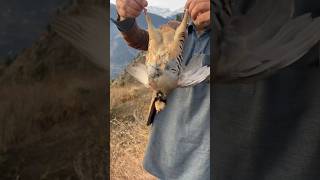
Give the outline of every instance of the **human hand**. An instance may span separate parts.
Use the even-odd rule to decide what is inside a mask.
[[[185,8],[189,11],[191,18],[196,26],[198,27],[196,28],[202,29],[207,26],[210,25],[210,0],[188,0],[185,6]]]
[[[135,18],[139,16],[142,10],[146,9],[145,8],[148,4],[146,0],[117,0],[116,3],[117,10],[120,17],[120,20],[123,20],[127,18]]]

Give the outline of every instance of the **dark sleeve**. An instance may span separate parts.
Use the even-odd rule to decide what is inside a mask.
[[[117,19],[118,20],[115,20],[111,19],[114,24],[115,24],[121,33],[124,39],[129,46],[140,50],[148,50],[149,37],[148,32],[140,28],[139,27],[136,22],[134,18],[129,18],[125,20],[121,21],[119,19],[119,15]]]

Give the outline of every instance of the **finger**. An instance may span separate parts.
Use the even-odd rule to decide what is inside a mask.
[[[121,9],[123,1],[122,3],[122,0],[116,0],[116,7],[119,12],[119,9]]]
[[[133,0],[137,3],[137,5],[138,3],[141,8],[142,9],[148,6],[148,2],[145,0]]]
[[[189,9],[189,7],[192,1],[195,1],[193,0],[187,0],[187,1],[184,8],[187,9]]]
[[[124,10],[126,2],[125,0],[117,0],[116,3],[117,10],[118,14],[122,17],[126,17],[127,13],[125,9]]]
[[[117,11],[120,17],[127,17],[127,15],[126,11],[122,10],[124,9],[119,8]]]
[[[118,11],[118,12],[121,17],[128,18],[134,18],[138,16],[139,16],[140,12],[141,11],[137,11],[132,8],[128,6],[124,8],[120,8]]]
[[[141,5],[137,3],[136,0],[117,0],[117,9],[119,13],[119,15],[124,16],[126,16],[131,15],[129,16],[135,15],[139,13],[140,15],[140,13],[143,9],[143,7],[139,6]]]
[[[125,4],[124,2],[122,5],[122,8],[127,9],[125,8],[129,7],[135,10],[136,11],[142,11],[143,7],[139,6],[141,5],[139,4],[134,0],[129,0],[131,1],[127,0]]]
[[[202,27],[209,26],[210,24],[210,11],[208,11],[200,15],[196,18],[195,23],[196,25]]]
[[[201,14],[205,12],[210,11],[210,3],[206,2],[200,2],[200,3],[196,5],[192,10],[191,8],[190,14],[193,20],[195,20],[199,14]]]
[[[193,0],[190,4],[188,10],[189,8],[189,12],[190,11],[198,4],[202,2],[205,2],[210,3],[210,1],[208,0]],[[209,5],[210,7],[210,4]]]
[[[127,13],[127,16],[130,17],[135,18],[140,15],[141,11],[142,10],[138,10],[138,11],[135,9],[129,6],[126,6],[125,9]]]
[[[119,4],[117,3],[117,11],[118,13],[121,17],[125,17],[125,14],[126,14],[123,8],[122,8],[121,4]],[[118,2],[118,1],[117,1]]]

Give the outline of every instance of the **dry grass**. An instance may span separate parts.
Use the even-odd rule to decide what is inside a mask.
[[[53,78],[49,78],[42,81],[38,81],[31,79],[25,82],[2,82],[0,89],[1,100],[0,101],[0,179],[45,179],[49,180],[58,179],[102,179],[103,144],[101,124],[106,112],[105,107],[105,72],[91,72],[96,76],[90,77],[83,73],[75,74],[66,72],[60,73]]]
[[[72,180],[88,180],[103,179],[104,137],[102,124],[105,120],[107,104],[105,90],[107,81],[106,76],[108,72],[100,69],[68,43],[52,32],[48,32],[38,40],[34,42],[31,47],[26,49],[9,65],[0,65],[0,179],[7,180],[11,179]],[[84,8],[93,3],[106,4],[101,0],[78,0],[78,5],[83,4],[83,9],[76,5],[70,8],[81,14]]]
[[[135,180],[153,180],[155,178],[149,174],[143,169],[142,164],[144,153],[147,143],[149,131],[144,117],[146,115],[150,100],[151,94],[145,87],[134,84],[126,84],[122,86],[115,85],[111,86],[111,92],[110,96],[111,104],[111,119],[110,146],[111,180],[122,180],[126,179]]]

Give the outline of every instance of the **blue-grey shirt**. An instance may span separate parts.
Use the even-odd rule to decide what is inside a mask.
[[[167,99],[167,104],[164,110],[158,113],[155,118],[152,126],[151,134],[145,156],[144,161],[144,168],[150,173],[162,180],[210,180],[210,89],[210,85],[207,80],[195,86],[186,88],[179,88],[170,93]],[[201,58],[203,65],[210,65],[210,29],[200,35],[196,32],[194,26],[190,25],[188,28],[188,36],[185,42],[183,54],[185,64],[189,63],[197,58]]]

